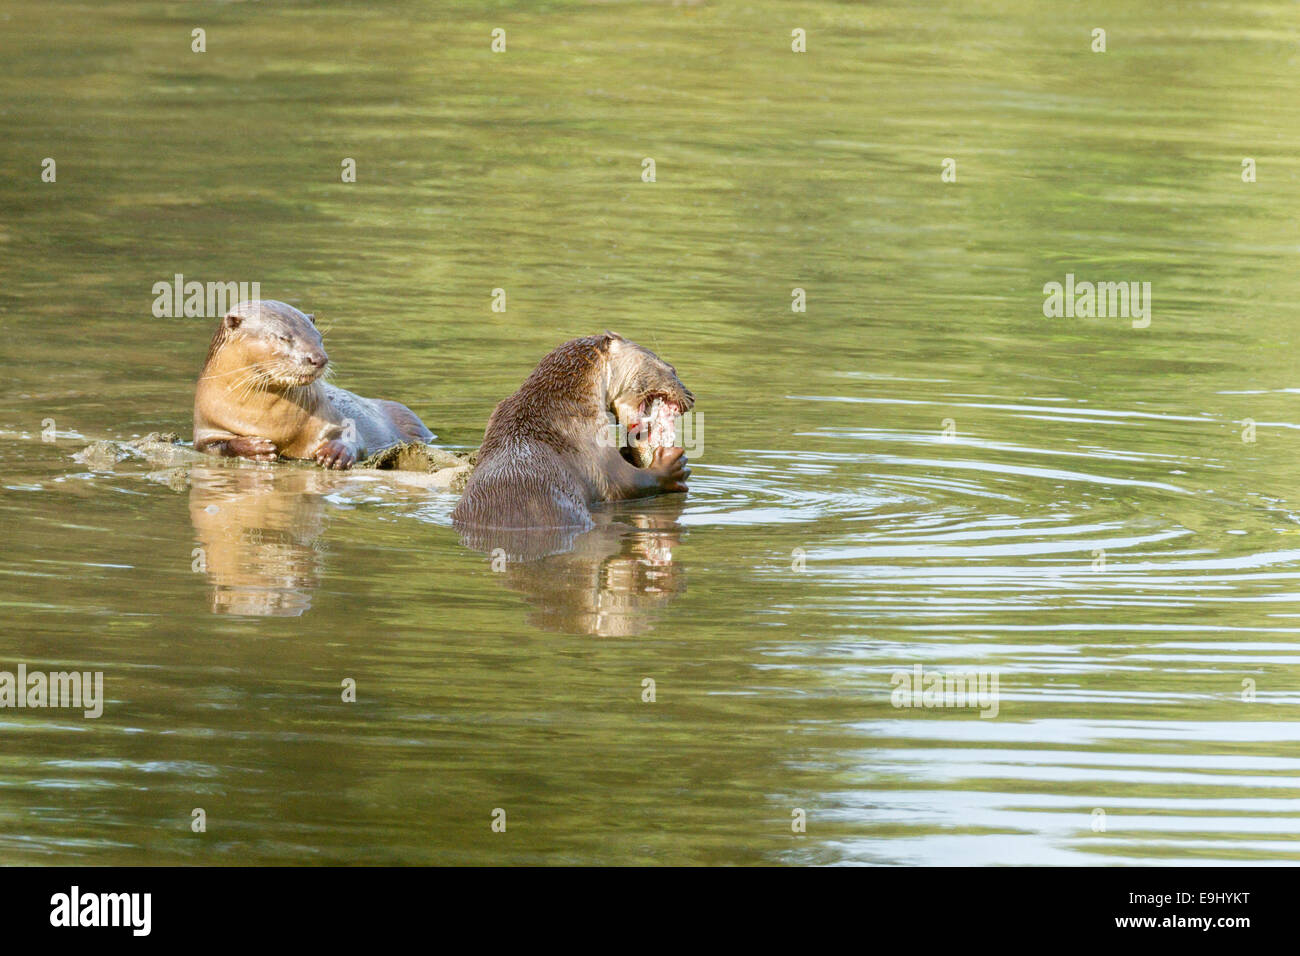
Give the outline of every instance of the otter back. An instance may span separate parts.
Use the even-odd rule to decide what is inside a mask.
[[[677,378],[673,369],[648,350],[609,332],[570,341],[546,355],[515,393],[496,406],[485,432],[477,465],[452,516],[456,524],[503,529],[590,527],[592,503],[685,491],[685,459],[681,453],[653,457],[651,468],[639,468],[625,459],[609,438],[611,413],[626,427],[657,400],[677,409],[688,409],[695,399]]]

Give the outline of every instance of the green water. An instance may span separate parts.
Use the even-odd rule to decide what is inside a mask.
[[[1294,3],[1247,4],[904,3],[0,4],[0,670],[102,670],[107,704],[96,721],[75,710],[0,710],[0,863],[1294,863],[1300,855],[1300,362],[1296,362],[1300,124]],[[704,432],[689,496],[618,507],[609,527],[562,555],[497,571],[449,526],[454,497],[371,477],[216,462],[179,477],[132,462],[99,472],[71,458],[88,440],[190,430],[193,387],[215,320],[153,317],[153,285],[178,273],[197,281],[260,281],[262,294],[317,313],[342,387],[407,402],[450,447],[474,446],[492,409],[556,343],[609,328],[657,350],[696,394]],[[1081,280],[1151,282],[1151,320],[1043,317],[1044,283]],[[894,708],[890,675],[988,670],[1000,678],[996,719],[969,708]],[[791,29],[807,30],[807,53],[791,53]],[[190,52],[193,28],[206,28],[207,53]]]

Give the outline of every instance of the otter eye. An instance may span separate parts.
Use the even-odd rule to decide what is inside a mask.
[[[292,337],[288,335],[281,335],[277,337],[283,342],[288,343],[292,343]]]

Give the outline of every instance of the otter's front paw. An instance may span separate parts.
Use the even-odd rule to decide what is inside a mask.
[[[345,444],[336,440],[326,440],[318,448],[314,454],[314,458],[318,464],[325,468],[340,469],[349,469],[355,462],[355,457]]]
[[[228,440],[225,444],[225,449],[229,455],[246,458],[258,461],[273,461],[277,459],[279,453],[275,443],[268,439],[253,437],[237,437]]]
[[[687,460],[684,449],[679,447],[657,447],[648,470],[654,474],[658,481],[660,493],[688,492],[686,481],[691,473],[687,465]]]

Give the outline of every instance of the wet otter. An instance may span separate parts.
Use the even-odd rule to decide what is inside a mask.
[[[426,442],[435,437],[412,411],[397,402],[363,398],[322,381],[329,361],[312,317],[285,303],[268,299],[239,302],[222,320],[213,337],[196,392],[194,414],[195,450],[262,461],[285,458],[312,459],[326,468],[348,468],[364,454],[403,442]]]
[[[570,341],[546,355],[516,393],[498,404],[489,421],[476,467],[453,514],[457,527],[502,528],[592,527],[590,508],[593,503],[686,491],[688,472],[683,448],[662,447],[673,439],[672,419],[693,407],[694,396],[682,385],[673,368],[650,351],[615,334],[609,332]],[[608,413],[613,412],[632,438],[632,448],[622,451],[646,465],[642,468],[628,460],[610,437]]]

